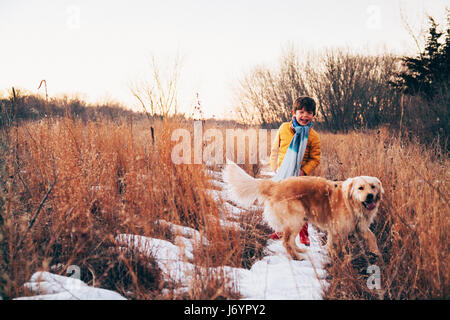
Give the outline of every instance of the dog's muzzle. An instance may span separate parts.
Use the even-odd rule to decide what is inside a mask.
[[[363,202],[362,203],[364,207],[368,210],[372,210],[376,207],[376,203],[374,201],[374,195],[372,194],[368,194],[365,201]]]

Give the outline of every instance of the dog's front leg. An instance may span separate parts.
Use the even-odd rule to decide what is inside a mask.
[[[381,252],[380,251],[377,245],[376,237],[375,236],[369,228],[365,228],[365,230],[361,230],[360,233],[363,238],[367,242],[370,253],[371,252],[375,254],[379,257],[382,258]]]

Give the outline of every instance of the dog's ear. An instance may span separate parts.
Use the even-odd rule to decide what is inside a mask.
[[[353,184],[354,186],[353,179],[349,185],[348,194],[349,199],[352,199],[353,195]]]
[[[385,193],[385,192],[382,185],[381,181],[377,178],[380,188],[381,194],[384,195]]]
[[[353,180],[352,178],[348,178],[347,180],[343,182],[342,186],[344,190],[342,191],[347,192],[347,198],[350,199],[351,199],[353,191]]]

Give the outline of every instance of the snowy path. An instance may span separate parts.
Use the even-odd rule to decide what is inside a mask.
[[[325,280],[326,273],[322,266],[324,259],[324,255],[316,240],[316,233],[309,227],[310,232],[311,244],[308,254],[308,259],[315,257],[311,260],[299,261],[295,261],[289,258],[280,240],[269,240],[268,249],[271,253],[253,265],[248,273],[244,274],[239,281],[239,286],[240,292],[245,299],[253,299],[262,300],[269,299],[276,300],[280,299],[284,300],[293,299],[321,299],[321,293],[323,289],[327,284]]]
[[[310,243],[306,255],[308,259],[303,261],[295,261],[290,258],[280,240],[268,240],[264,258],[254,263],[250,269],[236,268],[226,266],[214,268],[206,268],[193,265],[193,247],[200,242],[208,246],[208,240],[196,230],[188,227],[176,225],[160,219],[157,223],[164,224],[170,228],[175,237],[173,243],[166,240],[128,234],[119,234],[116,239],[122,250],[137,249],[142,253],[151,255],[156,259],[165,281],[178,283],[178,293],[188,292],[195,277],[199,273],[223,275],[229,280],[230,286],[239,292],[243,299],[258,300],[321,299],[323,290],[328,285],[325,279],[326,273],[323,267],[328,258],[326,251],[320,244],[318,232],[309,224]],[[46,272],[36,272],[25,286],[37,295],[30,297],[22,297],[17,299],[29,300],[42,299],[66,299],[99,300],[126,299],[116,292],[88,286],[79,280]],[[237,220],[240,215],[246,214],[246,210],[237,207],[228,202],[224,202],[225,210],[221,217],[221,224],[227,227],[240,228]],[[223,190],[208,190],[215,200],[231,200],[221,179],[221,173],[209,171],[213,179],[214,186]],[[299,246],[304,246],[300,244],[298,235],[296,241]]]
[[[320,245],[319,234],[310,224],[308,229],[311,243],[309,247],[300,244],[298,235],[296,238],[296,242],[299,247],[307,248],[307,260],[301,261],[292,260],[287,253],[283,245],[281,240],[268,240],[265,257],[253,264],[250,270],[239,269],[234,276],[239,291],[244,299],[250,299],[261,300],[270,299],[274,300],[303,299],[321,299],[323,290],[328,285],[325,279],[326,273],[323,267],[328,260],[326,249]],[[221,192],[213,191],[213,196],[219,196],[225,200],[230,200],[229,196],[223,183],[218,181],[221,177],[220,173],[214,172],[215,185],[223,188]],[[233,215],[238,214],[245,214],[245,210],[235,207],[229,203],[225,204],[232,209]],[[262,172],[262,175],[270,177],[272,172]]]

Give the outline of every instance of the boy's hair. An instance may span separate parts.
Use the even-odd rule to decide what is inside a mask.
[[[316,113],[316,105],[315,100],[307,96],[301,96],[294,101],[292,109],[294,112],[298,110],[304,109],[309,112],[312,112],[314,116]]]

